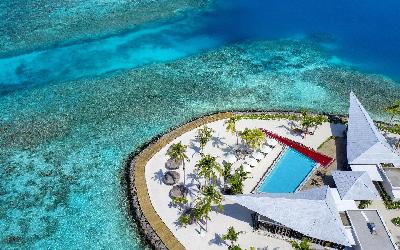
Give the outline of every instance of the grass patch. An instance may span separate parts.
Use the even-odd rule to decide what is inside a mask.
[[[317,149],[321,149],[326,143],[333,139],[335,139],[335,137],[333,136],[328,137],[324,142],[323,142],[319,145]]]

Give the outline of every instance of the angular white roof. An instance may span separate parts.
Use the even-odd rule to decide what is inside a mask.
[[[380,196],[373,183],[368,173],[364,171],[334,171],[332,174],[340,196],[342,200],[380,200]]]
[[[347,246],[351,245],[346,235],[345,229],[340,218],[330,189],[326,186],[312,189],[295,193],[266,193],[239,195],[231,195],[225,196],[227,199],[243,206],[285,226],[310,237],[332,242]]]
[[[350,94],[350,102],[348,126],[347,139],[347,156],[349,164],[369,164],[392,163],[396,166],[400,166],[400,157],[392,147],[388,144],[386,140],[376,127],[373,121],[352,91]]]

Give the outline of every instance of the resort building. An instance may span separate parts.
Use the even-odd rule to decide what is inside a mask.
[[[374,182],[381,182],[388,193],[395,199],[400,199],[400,155],[389,145],[355,95],[351,92],[347,138],[347,156],[349,165],[353,171],[334,171],[332,175],[336,188],[325,186],[292,193],[259,193],[239,195],[229,195],[225,198],[254,212],[253,217],[253,226],[257,229],[266,230],[273,234],[278,234],[288,237],[302,239],[305,235],[315,243],[326,246],[342,249],[372,250],[379,249],[397,249],[389,231],[378,211],[370,209],[358,209],[355,201],[370,200],[380,200],[381,198]]]
[[[378,129],[371,118],[353,92],[350,93],[350,102],[348,126],[347,139],[347,155],[348,163],[353,171],[367,171],[373,181],[383,182],[382,183],[387,193],[395,200],[400,200],[400,155],[392,148]]]
[[[336,171],[332,173],[332,175],[334,180],[339,194],[342,200],[379,200],[380,198],[379,192],[376,189],[368,173],[364,171]]]
[[[277,233],[288,237],[301,239],[305,236],[311,238],[312,242],[325,246],[341,249],[349,249],[372,250],[378,249],[395,250],[396,248],[389,231],[377,210],[357,210],[356,207],[342,212],[338,210],[338,205],[333,193],[335,189],[324,186],[323,187],[311,189],[294,193],[263,193],[240,195],[235,195],[225,196],[229,200],[239,204],[255,212],[254,216],[254,228],[265,230],[275,234]]]

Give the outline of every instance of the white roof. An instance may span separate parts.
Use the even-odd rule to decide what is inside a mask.
[[[379,131],[370,117],[353,92],[350,92],[350,101],[349,116],[347,138],[347,156],[349,164],[369,164],[392,163],[397,166],[400,166],[400,156],[395,151],[387,142],[386,140]]]
[[[266,193],[239,195],[234,195],[226,196],[227,199],[239,204],[285,226],[301,233],[307,236],[348,246],[352,245],[346,235],[345,229],[339,216],[339,212],[336,210],[334,199],[329,188],[325,185],[324,187],[316,188],[295,193]]]
[[[339,193],[342,200],[380,200],[380,196],[373,183],[368,173],[364,171],[334,171],[332,174]]]
[[[349,210],[353,210],[358,209],[355,201],[353,200],[343,200],[341,199],[337,189],[335,188],[330,188],[331,190],[332,196],[333,196],[336,207],[339,212],[343,212]]]
[[[366,171],[369,175],[372,181],[383,181],[382,176],[381,178],[380,170],[379,170],[377,165],[352,165],[350,166],[353,172],[354,171]]]

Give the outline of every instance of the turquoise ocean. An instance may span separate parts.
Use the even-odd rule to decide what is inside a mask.
[[[124,0],[98,1],[3,0],[0,7],[0,249],[141,249],[147,247],[128,213],[124,179],[125,162],[129,154],[155,136],[196,117],[212,112],[230,110],[297,110],[306,108],[315,112],[346,114],[349,90],[354,90],[374,118],[384,120],[388,118],[382,109],[400,96],[400,2],[393,0],[381,2],[369,0],[337,1],[240,0],[191,1],[187,0],[133,1]]]

